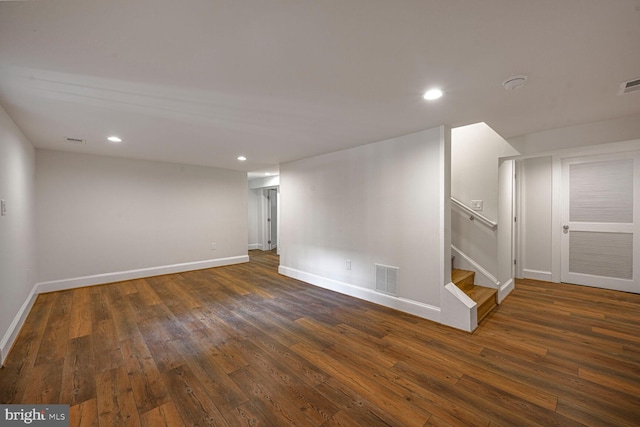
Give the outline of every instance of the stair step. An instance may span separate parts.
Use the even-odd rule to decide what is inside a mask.
[[[470,297],[474,301],[478,304],[477,311],[477,319],[478,323],[491,312],[492,309],[497,306],[497,290],[481,286],[474,285],[475,276],[475,272],[466,270],[454,269],[451,274],[453,283]]]
[[[478,323],[491,312],[494,307],[496,307],[497,303],[496,299],[497,293],[496,289],[473,285],[472,289],[464,291],[468,296],[478,304],[477,311],[477,319]]]
[[[452,278],[452,282],[459,288],[464,291],[470,290],[474,285],[475,276],[475,272],[466,270],[454,269],[451,274]]]

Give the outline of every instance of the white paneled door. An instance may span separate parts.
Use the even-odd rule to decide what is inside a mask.
[[[638,190],[637,185],[640,181],[640,152],[611,155],[564,159],[562,169],[562,282],[579,284],[629,292],[640,293],[638,251],[640,234],[638,228],[640,216]]]

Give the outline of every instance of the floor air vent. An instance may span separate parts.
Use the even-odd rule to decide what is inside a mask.
[[[632,80],[626,82],[622,82],[620,85],[620,89],[618,93],[620,95],[626,94],[638,91],[640,91],[640,78]]]
[[[376,291],[393,295],[397,295],[398,274],[399,268],[397,267],[388,266],[377,264],[375,264],[376,272]]]

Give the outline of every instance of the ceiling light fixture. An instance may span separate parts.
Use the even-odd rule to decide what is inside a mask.
[[[516,75],[518,76],[513,76],[507,79],[502,83],[503,87],[507,90],[515,90],[519,89],[523,87],[528,77],[525,75]]]
[[[237,160],[241,161],[245,161],[248,159],[244,156],[239,156],[238,155]]]
[[[122,142],[122,139],[120,137],[116,136],[110,136],[106,139],[108,139],[108,141],[116,143]]]
[[[434,100],[438,99],[442,97],[444,93],[441,89],[434,88],[427,91],[423,94],[423,98],[426,100]]]

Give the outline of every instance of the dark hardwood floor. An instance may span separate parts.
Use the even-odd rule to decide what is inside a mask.
[[[251,263],[39,295],[0,376],[0,403],[68,403],[72,426],[180,426],[184,425],[273,426],[289,425],[310,426],[530,426],[640,426],[640,295],[521,279],[508,299],[486,318],[474,335],[465,333],[412,316],[308,285],[277,274],[277,256],[252,250]]]

